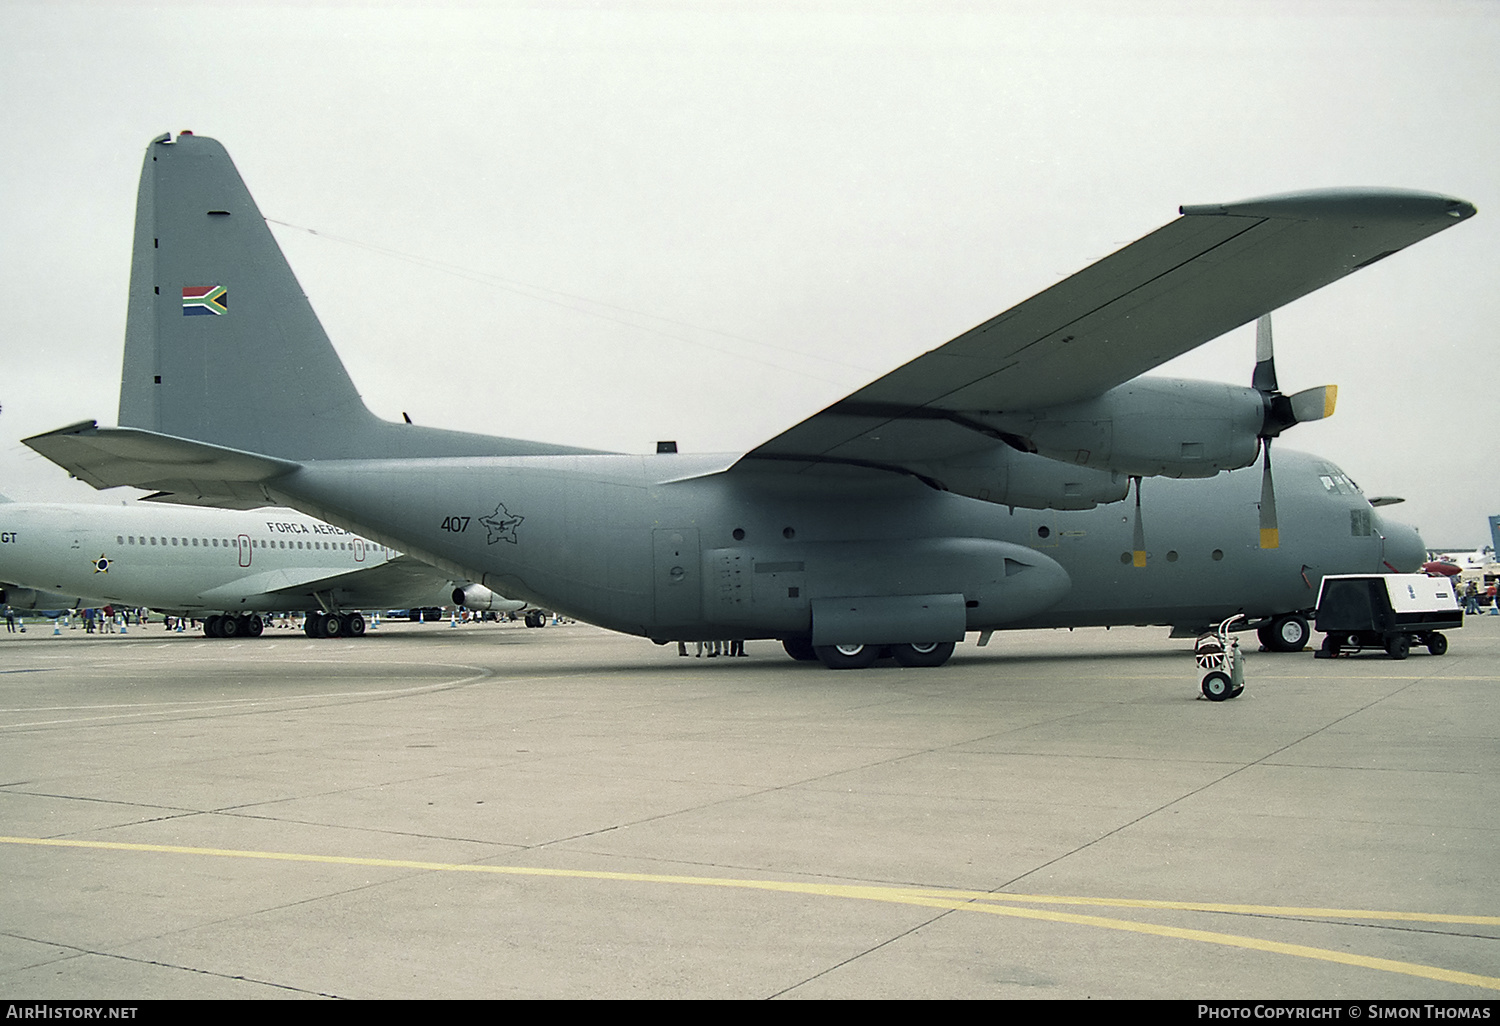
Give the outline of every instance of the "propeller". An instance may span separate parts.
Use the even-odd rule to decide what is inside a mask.
[[[1260,549],[1274,549],[1279,547],[1279,535],[1270,452],[1272,439],[1279,436],[1283,430],[1300,423],[1323,419],[1333,414],[1336,403],[1337,385],[1326,385],[1304,390],[1288,396],[1279,391],[1275,368],[1270,314],[1264,314],[1257,321],[1256,362],[1251,385],[1263,396],[1265,412],[1259,436],[1263,447],[1263,472],[1260,506]]]
[[[1135,516],[1133,532],[1133,538],[1132,565],[1137,568],[1146,566],[1146,553],[1141,508],[1140,488],[1141,476],[1132,476],[1130,480],[1133,484],[1135,489]]]

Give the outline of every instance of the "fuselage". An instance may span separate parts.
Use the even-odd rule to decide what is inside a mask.
[[[353,533],[290,510],[270,509],[245,512],[195,508],[51,504],[0,503],[0,578],[6,585],[77,596],[95,603],[146,607],[174,612],[257,612],[335,607],[368,608],[387,604],[440,605],[448,602],[452,586],[432,570],[416,595],[408,578],[403,589],[361,571],[376,571],[400,557],[398,552]]]
[[[1207,625],[1239,611],[1255,619],[1312,607],[1323,574],[1415,569],[1424,554],[1414,530],[1386,523],[1338,468],[1316,457],[1278,450],[1277,486],[1282,546],[1268,551],[1258,548],[1259,469],[1253,468],[1198,480],[1148,479],[1142,494],[1147,566],[1132,565],[1133,504],[1120,503],[1074,512],[1011,509],[933,489],[906,475],[848,468],[801,473],[729,467],[733,457],[580,455],[493,458],[313,461],[269,487],[286,502],[503,592],[606,627],[661,640],[701,637],[795,637],[809,634],[814,602],[850,596],[963,595],[966,630],[1130,624]]]

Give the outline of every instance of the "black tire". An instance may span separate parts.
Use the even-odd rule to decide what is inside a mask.
[[[834,645],[830,646],[816,646],[815,651],[819,659],[830,669],[862,669],[873,665],[879,656],[879,647],[872,645]]]
[[[1257,632],[1264,647],[1270,651],[1281,652],[1301,652],[1307,645],[1311,632],[1308,620],[1300,614],[1285,614],[1274,618],[1269,624],[1261,626]]]
[[[246,619],[245,629],[244,633],[251,637],[259,637],[264,633],[265,622],[259,615],[253,614]]]
[[[359,637],[364,635],[366,630],[366,622],[360,613],[356,612],[347,615],[347,623],[348,633],[354,637]]]
[[[1388,638],[1385,646],[1387,654],[1391,659],[1400,660],[1407,658],[1410,648],[1410,638],[1404,634],[1397,634]]]
[[[809,638],[805,637],[785,638],[782,643],[785,651],[793,659],[799,661],[815,661],[819,658]]]
[[[940,666],[947,662],[955,650],[955,643],[945,643],[911,644],[898,644],[892,647],[892,655],[900,665],[908,667],[933,667]]]
[[[235,617],[226,615],[219,619],[218,630],[218,637],[231,638],[238,637],[242,632],[242,623]]]
[[[203,629],[205,636],[215,638],[223,636],[218,632],[219,624],[222,618],[217,615],[211,615],[203,622]]]
[[[1219,702],[1224,701],[1234,696],[1235,692],[1229,676],[1221,671],[1211,671],[1202,678],[1201,689],[1204,696],[1212,701]]]
[[[309,612],[305,618],[303,630],[306,636],[314,638],[321,636],[321,623],[323,616],[321,613]]]
[[[1337,656],[1342,648],[1336,636],[1331,634],[1326,634],[1321,645],[1321,650],[1330,657]]]
[[[1433,632],[1428,635],[1426,642],[1426,646],[1430,654],[1436,656],[1444,655],[1448,649],[1448,641],[1445,635],[1439,632]]]
[[[321,618],[319,626],[320,637],[333,638],[341,636],[346,633],[346,622],[343,616],[336,614],[329,614]]]

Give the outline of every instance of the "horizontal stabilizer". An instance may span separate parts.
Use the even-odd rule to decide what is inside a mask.
[[[100,428],[95,421],[87,421],[24,439],[24,443],[77,478],[100,490],[125,485],[170,493],[176,501],[229,508],[248,509],[274,504],[261,485],[299,468],[297,463],[132,428]]]

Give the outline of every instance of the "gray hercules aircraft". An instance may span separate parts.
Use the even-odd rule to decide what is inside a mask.
[[[887,651],[906,666],[939,666],[967,633],[1016,628],[1162,624],[1187,632],[1243,612],[1271,648],[1300,649],[1323,574],[1415,569],[1425,554],[1416,531],[1388,522],[1332,463],[1277,449],[1273,484],[1269,443],[1289,427],[1332,411],[1331,386],[1285,396],[1277,386],[1267,330],[1249,387],[1137,375],[1476,213],[1471,203],[1439,195],[1393,190],[1330,190],[1187,208],[1166,226],[866,386],[747,453],[626,455],[385,422],[367,410],[223,146],[185,132],[149,144],[139,191],[118,429],[86,422],[27,439],[28,445],[99,489],[126,484],[157,489],[167,501],[235,507],[287,504],[515,598],[657,642],[731,637],[781,639],[790,654],[840,668],[867,666]]]
[[[80,602],[63,596],[83,596],[86,604],[140,607],[204,618],[204,632],[212,638],[261,635],[264,611],[307,611],[304,630],[315,638],[364,634],[366,623],[359,609],[457,604],[503,611],[523,608],[524,603],[497,597],[481,586],[453,580],[430,566],[347,531],[286,509],[263,509],[253,513],[207,509],[95,505],[14,503],[0,497],[0,602],[22,609],[76,608]]]

